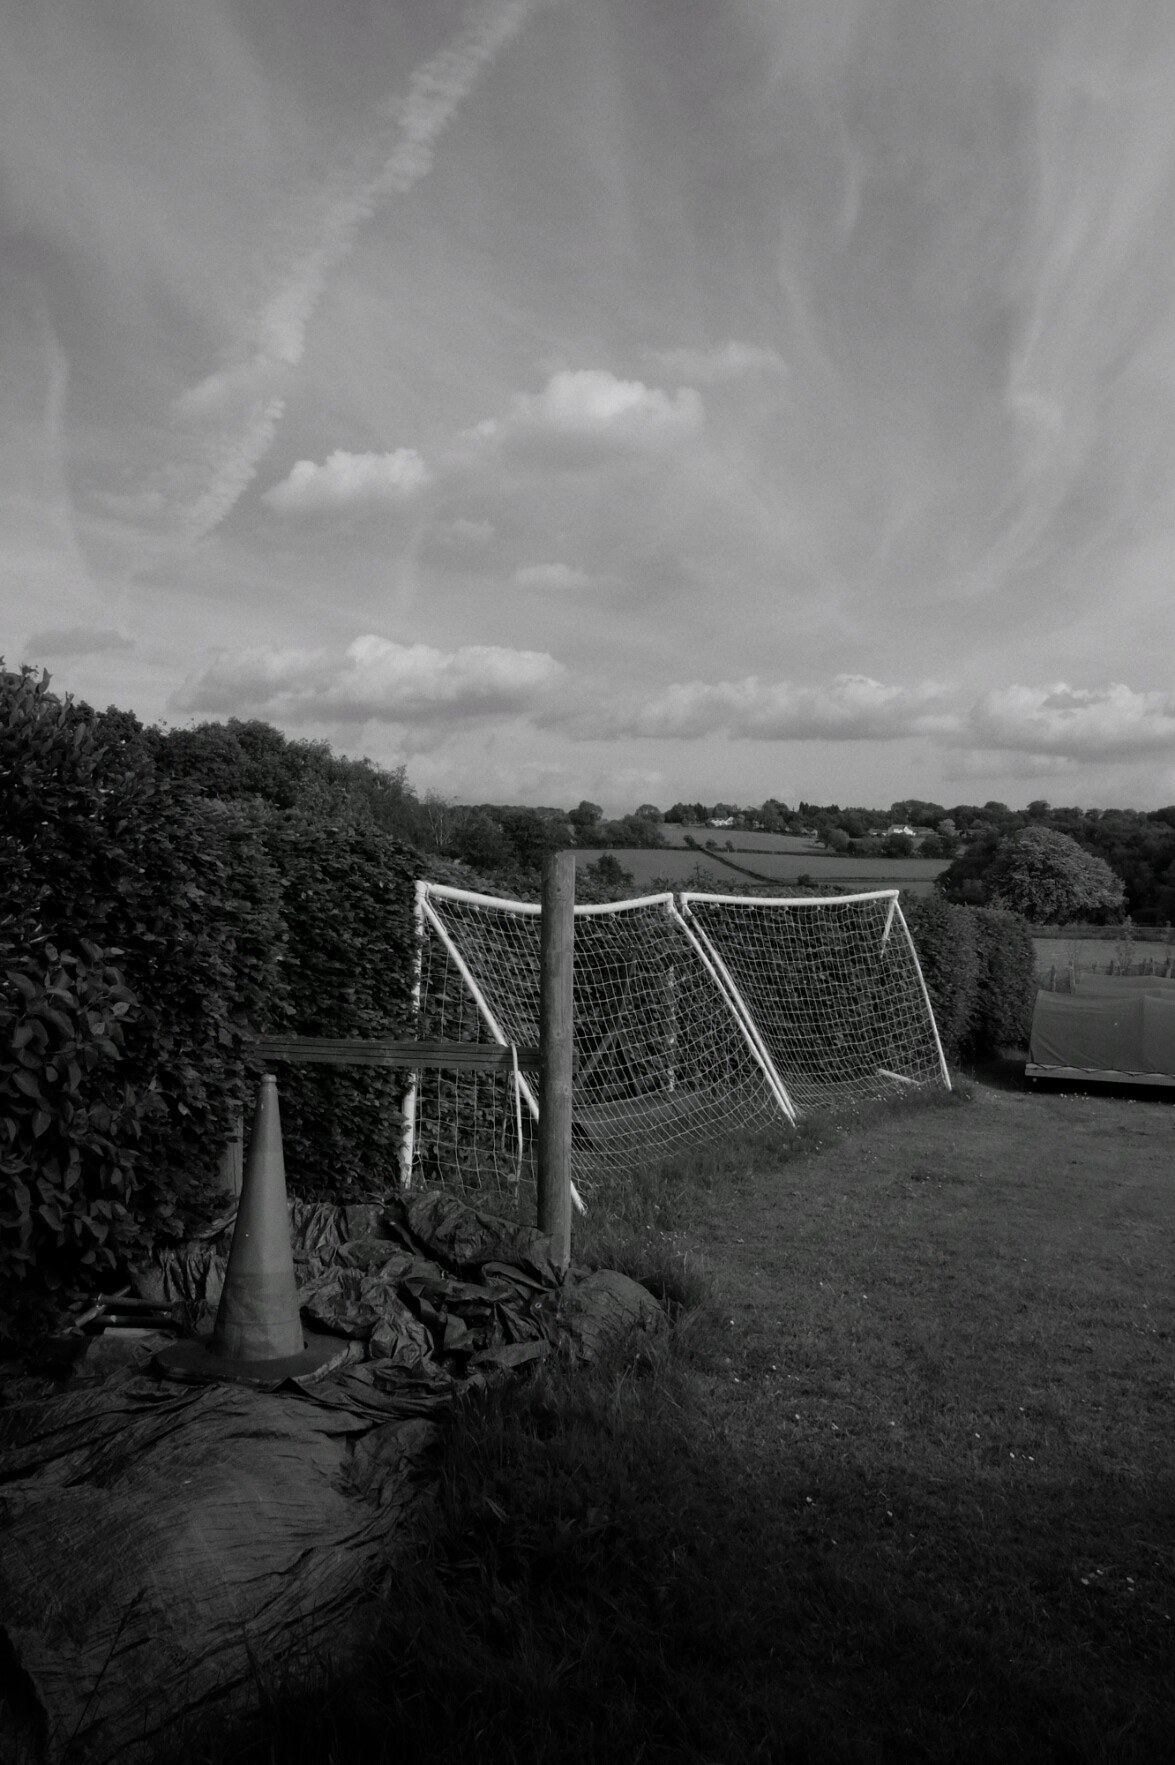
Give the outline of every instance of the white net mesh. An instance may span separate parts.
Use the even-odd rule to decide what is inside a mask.
[[[884,1095],[905,1084],[949,1084],[920,969],[895,892],[869,895],[777,900],[686,892],[680,897],[683,915],[729,978],[797,1112],[846,1100]]]
[[[904,1084],[943,1083],[945,1071],[914,951],[894,893],[780,902],[699,894],[668,895],[575,910],[573,1176],[586,1199],[603,1173],[634,1168],[741,1132],[762,1130],[831,1100],[882,1094]],[[537,904],[495,899],[437,885],[425,885],[418,1036],[423,1040],[498,1042],[533,1049],[539,1042],[540,913]],[[412,1179],[525,1203],[535,1188],[537,1076],[433,1071],[419,1075]]]
[[[602,1171],[631,1168],[738,1130],[762,1128],[779,1119],[779,1106],[750,1038],[728,1006],[723,989],[692,943],[672,905],[671,895],[601,908],[575,908],[575,1071],[573,1123],[573,1176],[580,1193],[587,1197]],[[423,1039],[505,1041],[524,1048],[539,1045],[540,916],[534,904],[491,900],[430,884],[422,960],[420,1034]],[[470,1191],[518,1192],[533,1188],[537,1080],[442,1072],[421,1074],[413,1175]]]

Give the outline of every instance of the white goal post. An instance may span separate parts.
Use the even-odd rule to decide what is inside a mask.
[[[630,1169],[744,1132],[790,1123],[809,1110],[841,1100],[950,1081],[923,977],[895,890],[852,896],[766,898],[685,891],[575,907],[575,1069],[572,1162],[577,1205],[605,1172]],[[417,884],[417,1034],[425,1040],[494,1042],[515,1049],[539,1044],[540,905],[424,882]],[[515,1065],[505,1072],[426,1071],[414,1076],[405,1100],[403,1181],[435,1181],[477,1195],[514,1193],[533,1177],[538,1100],[535,1087]]]

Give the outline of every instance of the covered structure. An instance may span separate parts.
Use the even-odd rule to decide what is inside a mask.
[[[1143,975],[1081,975],[1073,992],[1038,991],[1033,1018],[1026,1077],[1175,1087],[1175,979]]]

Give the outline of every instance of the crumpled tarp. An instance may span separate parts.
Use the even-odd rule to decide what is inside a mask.
[[[349,1357],[327,1377],[268,1392],[232,1385],[188,1385],[148,1376],[141,1362],[100,1378],[81,1361],[68,1384],[18,1379],[0,1410],[0,1625],[11,1650],[9,1680],[32,1691],[39,1739],[32,1758],[107,1761],[133,1757],[180,1715],[216,1697],[250,1692],[257,1663],[268,1670],[292,1649],[342,1644],[348,1619],[388,1566],[427,1480],[422,1460],[440,1414],[459,1391],[547,1353],[559,1342],[586,1358],[619,1329],[656,1327],[663,1313],[645,1289],[614,1271],[573,1270],[561,1281],[538,1231],[491,1218],[446,1195],[426,1193],[355,1206],[291,1202],[291,1233],[304,1316],[311,1328],[336,1334]],[[192,1315],[210,1321],[228,1244],[223,1236],[159,1257],[135,1282],[143,1298],[184,1299]]]

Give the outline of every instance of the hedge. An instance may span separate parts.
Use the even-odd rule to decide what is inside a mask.
[[[271,815],[265,836],[267,854],[281,882],[283,956],[280,1007],[260,1001],[253,1016],[258,1028],[324,1037],[412,1037],[413,1029],[414,934],[413,885],[424,864],[419,855],[373,824],[323,822],[296,811]],[[279,1070],[283,1141],[291,1191],[308,1198],[356,1199],[397,1180],[404,1078],[396,1072],[290,1065]]]
[[[920,961],[946,1057],[950,1062],[1027,1044],[1036,990],[1036,961],[1031,929],[1020,915],[998,909],[971,907],[952,903],[937,895],[904,900],[903,909]]]
[[[215,1161],[243,1097],[231,913],[229,816],[158,776],[136,720],[124,713],[103,714],[48,692],[48,678],[25,668],[0,674],[0,955],[6,979],[0,1085],[5,1107],[0,1272],[10,1316],[18,1283],[28,1304],[80,1271],[112,1270],[128,1252],[159,1236],[180,1235],[215,1205]]]
[[[252,1033],[269,1031],[334,1036],[411,1035],[413,938],[412,885],[425,861],[369,819],[336,819],[338,808],[283,810],[258,797],[224,801],[159,769],[155,739],[128,712],[101,712],[49,692],[48,676],[0,671],[0,970],[6,977],[0,1020],[0,1282],[28,1314],[69,1283],[112,1282],[157,1241],[183,1237],[223,1208],[220,1155],[252,1100],[258,1068],[247,1052]],[[291,1066],[281,1072],[284,1141],[292,1193],[348,1197],[395,1179],[401,1127],[399,1075]],[[0,1298],[0,1322],[12,1323],[17,1306]]]

